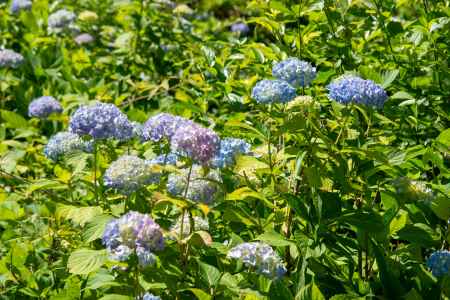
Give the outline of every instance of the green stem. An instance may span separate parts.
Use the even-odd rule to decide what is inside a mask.
[[[98,151],[97,146],[98,146],[96,141],[94,141],[93,150],[93,154],[94,180],[94,193],[95,197],[96,205],[99,205],[98,193],[97,176],[97,153]]]

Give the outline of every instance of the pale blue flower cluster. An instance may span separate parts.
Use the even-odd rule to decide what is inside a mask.
[[[282,103],[286,103],[292,100],[296,97],[296,90],[288,83],[284,81],[280,80],[271,80],[265,79],[258,82],[254,87],[252,91],[252,98],[261,104]]]
[[[201,126],[192,122],[189,122],[178,128],[173,135],[171,142],[171,148],[173,152],[189,158],[196,163],[203,165],[207,165],[211,159],[215,156],[219,149],[220,145],[220,137],[212,130]]]
[[[450,275],[450,251],[446,250],[440,250],[431,254],[427,261],[427,266],[431,269],[432,273],[435,277],[440,277],[448,275]]]
[[[44,153],[46,157],[56,162],[61,156],[81,151],[88,152],[92,152],[93,148],[93,144],[92,141],[84,141],[81,137],[76,134],[69,132],[59,132],[50,138],[47,144],[44,149]]]
[[[65,9],[61,9],[57,11],[48,16],[48,27],[50,31],[56,31],[56,32],[69,26],[72,25],[76,18],[76,15],[71,11]]]
[[[286,269],[281,259],[275,251],[267,244],[260,242],[250,242],[248,243],[243,243],[229,250],[227,257],[232,259],[236,259],[242,261],[244,265],[250,268],[257,273],[265,276],[271,279],[279,279],[286,273]]]
[[[154,172],[149,164],[148,164],[142,159],[136,156],[130,155],[123,155],[111,164],[105,172],[104,177],[104,184],[106,187],[116,189],[126,195],[130,194],[147,185],[159,181],[160,176],[159,172]]]
[[[33,100],[28,107],[28,115],[31,117],[35,117],[39,118],[44,119],[48,117],[52,114],[60,114],[63,110],[61,104],[54,97],[50,96],[43,96]]]
[[[94,42],[95,39],[94,38],[91,34],[87,33],[83,33],[78,35],[74,38],[75,43],[78,45],[88,44]]]
[[[133,137],[133,126],[125,114],[120,111],[115,105],[98,102],[92,105],[82,106],[75,111],[71,117],[69,127],[71,132],[81,135],[88,135],[95,139],[106,139],[111,138],[121,140],[127,140]]]
[[[147,293],[144,294],[142,300],[160,300],[162,299],[158,296],[156,296],[152,294],[147,292]],[[137,298],[136,300],[138,300]]]
[[[353,102],[358,104],[362,104],[370,106],[381,107],[383,106],[388,97],[387,93],[382,87],[371,80],[365,80],[359,77],[351,75],[344,75],[330,83],[327,87],[329,94],[329,98],[338,102],[345,104]]]
[[[182,238],[184,238],[188,236],[191,231],[191,224],[190,219],[188,214],[185,214],[184,217],[182,216],[179,217],[175,224],[171,226],[170,231],[173,235],[178,236],[180,235],[181,227],[183,221],[183,227]],[[207,219],[201,217],[195,216],[193,217],[194,225],[194,230],[192,231],[208,231],[209,229],[209,224]]]
[[[193,165],[188,187],[186,192],[186,187],[188,179],[189,169],[183,169],[178,173],[173,173],[168,176],[167,189],[170,194],[174,196],[184,197],[185,192],[186,194],[186,198],[192,201],[209,204],[219,197],[220,193],[220,185],[221,179],[218,172],[215,170],[210,170],[207,174],[203,174],[202,166]]]
[[[102,241],[111,257],[116,260],[123,261],[127,260],[132,254],[136,254],[140,266],[144,267],[155,264],[156,259],[153,252],[160,251],[164,248],[164,241],[163,234],[160,227],[150,216],[132,211],[120,217],[122,218],[111,220],[106,226],[103,234]]]
[[[152,165],[156,164],[161,165],[176,165],[179,159],[179,157],[177,154],[171,153],[166,154],[168,155],[164,154],[160,155],[152,159],[145,161],[148,163],[146,164]]]
[[[215,168],[225,168],[233,166],[235,164],[235,160],[238,155],[245,155],[250,153],[251,145],[245,141],[241,139],[231,138],[223,138],[220,143],[220,148],[218,152],[212,160],[210,165]]]
[[[304,87],[309,86],[311,82],[315,79],[316,75],[316,68],[314,67],[308,62],[301,60],[292,57],[284,60],[274,65],[272,69],[272,75],[277,79],[285,81],[294,87]]]
[[[32,7],[32,2],[29,0],[13,0],[10,8],[11,13],[16,14],[23,10],[30,10]]]
[[[24,57],[20,54],[15,52],[15,51],[8,49],[4,49],[0,50],[0,68],[7,67],[14,68],[18,68],[24,61]]]
[[[175,133],[177,129],[183,126],[188,123],[192,123],[191,121],[181,117],[166,113],[160,113],[156,115],[149,118],[144,125],[142,135],[143,140],[148,141],[158,142],[164,139],[170,141],[172,137]]]
[[[238,22],[231,25],[231,30],[232,32],[237,34],[241,36],[244,36],[248,34],[250,30],[247,24],[242,22]]]
[[[142,137],[143,129],[143,124],[139,123],[140,122],[131,121],[133,136],[133,137],[137,138],[141,138]]]

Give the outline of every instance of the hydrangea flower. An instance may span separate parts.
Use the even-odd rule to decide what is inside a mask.
[[[179,127],[183,126],[188,123],[192,123],[191,121],[181,117],[172,115],[167,113],[160,113],[156,115],[149,118],[144,125],[143,128],[142,136],[145,141],[149,141],[158,142],[164,139],[166,139],[170,141],[175,132]]]
[[[157,182],[159,179],[159,172],[153,172],[152,168],[142,159],[136,156],[130,155],[123,155],[113,162],[105,172],[104,177],[104,183],[106,187],[113,188],[127,195],[151,183]]]
[[[93,36],[91,34],[87,33],[83,33],[78,35],[74,38],[75,43],[79,45],[87,44],[91,43],[95,40]]]
[[[205,165],[215,156],[219,149],[220,145],[220,139],[215,132],[194,123],[188,123],[177,129],[171,140],[171,147],[172,151],[189,158],[195,162],[200,164]]]
[[[244,264],[246,266],[256,271],[256,273],[260,274],[272,279],[279,279],[286,273],[286,269],[277,253],[268,245],[264,243],[260,242],[251,242],[247,243],[243,243],[231,249],[228,253],[227,257],[233,259],[241,260]]]
[[[450,275],[450,251],[444,250],[440,250],[431,254],[427,261],[427,266],[431,269],[432,273],[435,277],[439,277],[447,275]]]
[[[219,152],[216,155],[211,161],[211,165],[216,168],[224,168],[229,167],[234,165],[236,156],[241,155],[249,154],[251,146],[245,141],[241,139],[231,138],[226,138],[221,140]]]
[[[124,215],[118,219],[114,219],[107,224],[103,234],[102,241],[112,259],[123,261],[129,259],[130,255],[135,254],[138,258],[139,264],[143,267],[153,264],[156,259],[153,252],[160,251],[164,248],[164,240],[161,228],[150,216],[132,211]]]
[[[11,13],[16,14],[23,10],[30,10],[32,7],[32,2],[29,0],[13,0],[10,8]]]
[[[192,201],[208,204],[212,203],[220,194],[220,185],[221,179],[217,171],[211,169],[208,174],[203,175],[202,168],[197,165],[193,165],[188,188],[186,198]],[[189,171],[188,169],[183,169],[178,173],[173,173],[168,176],[167,189],[170,194],[174,196],[184,197],[184,194],[186,189],[187,179]]]
[[[74,133],[66,132],[59,132],[51,137],[48,142],[44,149],[44,153],[46,157],[54,161],[56,161],[62,156],[73,153],[79,151],[92,152],[93,146],[91,141],[85,141],[80,137]]]
[[[174,225],[171,226],[170,231],[173,235],[178,236],[180,235],[182,221],[183,219],[183,227],[182,238],[187,237],[191,231],[191,226],[190,219],[188,214],[184,214],[184,217],[182,216],[179,217]],[[193,216],[194,224],[194,230],[192,231],[208,231],[209,229],[209,225],[208,220],[197,216]]]
[[[434,194],[432,190],[428,187],[425,182],[420,181],[412,180],[406,177],[400,177],[393,181],[393,185],[396,189],[396,193],[401,197],[406,200],[413,201],[422,201],[429,202],[434,199]]]
[[[1,50],[0,51],[0,68],[6,67],[17,68],[24,62],[24,57],[20,54],[15,52],[15,51],[8,49],[3,49]]]
[[[82,135],[88,135],[95,139],[101,139],[114,138],[120,140],[127,140],[133,137],[133,127],[126,115],[119,110],[115,105],[97,102],[93,105],[81,106],[71,117],[69,127],[70,131]]]
[[[152,159],[145,161],[150,165],[158,164],[161,165],[176,165],[179,159],[179,157],[177,154],[173,153],[168,153],[170,154],[163,154],[156,157]]]
[[[60,103],[54,97],[50,96],[43,96],[33,100],[29,105],[28,108],[28,115],[31,117],[43,118],[43,119],[48,117],[49,116],[54,113],[56,114],[60,114],[63,110],[63,109]]]
[[[143,129],[143,125],[141,123],[133,121],[131,121],[133,136],[139,138],[142,136]]]
[[[353,102],[359,104],[364,104],[369,106],[382,107],[387,99],[388,97],[386,91],[382,87],[371,80],[365,80],[359,77],[351,75],[344,75],[330,83],[327,87],[329,94],[329,98],[341,103],[346,104]]]
[[[288,83],[284,81],[280,80],[269,80],[265,79],[258,82],[254,87],[252,91],[252,98],[256,100],[258,103],[265,104],[269,104],[278,102],[281,103],[286,103],[292,100],[296,97],[296,90]]]
[[[274,65],[272,69],[272,75],[276,78],[287,82],[294,87],[302,87],[309,86],[311,82],[316,76],[316,68],[314,67],[308,62],[301,60],[292,57],[284,60]]]
[[[144,294],[142,300],[160,300],[162,299],[158,296],[156,296],[152,294],[147,292],[147,293]]]
[[[69,26],[72,25],[76,18],[76,15],[71,11],[69,11],[65,9],[61,9],[57,11],[48,16],[48,27],[50,31],[56,31],[56,32]]]
[[[238,22],[231,25],[231,30],[232,32],[237,34],[241,36],[244,36],[248,34],[250,30],[247,24],[242,22]]]

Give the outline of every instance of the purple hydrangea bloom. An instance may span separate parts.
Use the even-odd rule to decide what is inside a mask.
[[[302,87],[309,86],[311,82],[316,76],[316,68],[314,67],[308,62],[294,58],[288,58],[274,65],[272,69],[272,75],[276,78],[280,80],[284,80],[294,87]]]
[[[363,104],[378,107],[382,107],[388,96],[386,92],[382,87],[371,80],[365,80],[359,77],[351,75],[345,75],[335,80],[328,85],[327,88],[329,92],[329,98],[338,102],[345,104],[353,102],[359,104]]]
[[[140,265],[143,269],[144,268],[148,266],[153,266],[156,262],[156,257],[152,252],[141,247],[137,247],[139,248],[136,248],[136,254],[138,259],[139,267]]]
[[[8,49],[4,49],[0,50],[0,68],[7,67],[14,68],[18,68],[24,61],[24,57],[20,54],[15,52],[15,51]]]
[[[255,269],[256,273],[261,274],[269,278],[274,279],[279,279],[286,273],[286,269],[281,259],[275,251],[268,245],[264,243],[260,242],[250,242],[248,243],[243,243],[231,249],[228,253],[227,257],[230,258],[240,260],[248,267]]]
[[[164,139],[166,139],[170,141],[175,132],[179,127],[183,126],[188,123],[192,123],[192,121],[186,119],[181,117],[172,115],[167,113],[160,113],[156,115],[149,118],[144,125],[143,128],[142,136],[145,141],[149,141],[158,142]]]
[[[106,187],[116,189],[122,193],[127,195],[149,184],[159,181],[160,172],[153,172],[152,167],[142,159],[136,156],[130,155],[123,155],[113,162],[105,172],[104,177],[104,184]]]
[[[44,119],[54,113],[56,114],[60,114],[63,110],[63,109],[60,103],[54,97],[50,96],[43,96],[33,100],[29,105],[28,108],[28,115],[31,117],[35,117]]]
[[[87,44],[91,43],[95,40],[93,36],[91,34],[87,33],[83,33],[78,35],[74,38],[75,43],[79,45]]]
[[[237,34],[241,36],[244,36],[248,34],[250,30],[247,24],[242,22],[238,22],[231,25],[231,30],[232,32]]]
[[[142,299],[143,300],[160,300],[162,299],[158,296],[156,296],[152,294],[147,292],[148,293],[145,293]]]
[[[13,0],[10,8],[11,13],[16,14],[23,10],[30,10],[32,7],[32,2],[29,0]]]
[[[47,144],[44,149],[45,156],[54,161],[56,161],[62,156],[80,151],[92,152],[93,148],[93,144],[92,141],[84,141],[81,137],[76,134],[69,132],[59,132],[50,138]]]
[[[427,261],[427,266],[431,269],[432,273],[435,277],[439,277],[443,276],[450,275],[450,251],[444,250],[440,250],[431,254]]]
[[[60,30],[70,26],[75,22],[76,16],[72,11],[69,11],[65,9],[61,9],[57,11],[48,16],[48,27],[50,31],[60,31]]]
[[[220,196],[221,189],[219,185],[221,181],[219,174],[216,170],[210,170],[207,174],[203,174],[202,168],[198,165],[194,165],[192,170],[186,195],[186,198],[192,201],[201,203],[210,204]],[[188,169],[183,169],[178,173],[173,173],[169,175],[167,185],[167,190],[172,196],[184,197],[186,190],[186,188],[189,171]]]
[[[221,140],[220,146],[220,150],[211,161],[211,166],[218,168],[224,168],[229,167],[234,165],[236,156],[241,155],[249,154],[251,146],[245,141],[241,139],[231,138],[226,138]]]
[[[82,135],[88,135],[95,139],[105,139],[112,138],[120,140],[127,140],[133,137],[133,126],[125,114],[120,111],[115,105],[98,102],[92,105],[82,106],[75,111],[71,117],[69,127],[70,131]]]
[[[269,80],[265,79],[258,82],[254,87],[252,91],[252,98],[256,100],[258,103],[265,104],[269,104],[278,102],[283,103],[288,102],[292,100],[296,97],[296,90],[288,83],[284,81],[280,80]]]
[[[160,227],[149,215],[143,214],[137,212],[131,211],[121,217],[121,218],[110,221],[106,226],[103,234],[102,241],[111,257],[118,260],[123,261],[127,260],[132,253],[136,254],[144,264],[151,263],[154,258],[149,253],[156,251],[161,251],[164,247],[164,240],[162,231]]]
[[[215,132],[194,123],[189,123],[177,129],[171,140],[171,147],[172,151],[186,157],[190,158],[195,162],[206,166],[210,160],[215,156],[219,149],[220,145],[220,139]]]

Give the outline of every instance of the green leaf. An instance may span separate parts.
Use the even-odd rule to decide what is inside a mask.
[[[70,273],[80,275],[88,274],[99,269],[103,264],[107,261],[108,257],[106,250],[97,250],[83,249],[79,249],[70,254],[67,265]]]
[[[6,123],[10,128],[25,128],[29,125],[28,124],[27,120],[25,119],[20,115],[14,112],[5,110],[1,110],[1,117]]]
[[[414,224],[409,224],[397,232],[398,239],[410,241],[408,242],[412,243],[417,244],[424,247],[429,248],[438,246],[439,242],[439,235],[431,228],[425,224],[419,223]]]
[[[266,232],[256,237],[255,240],[259,240],[265,242],[270,245],[275,247],[282,246],[295,246],[297,245],[293,242],[286,240],[285,237],[278,233],[274,231],[269,231],[271,232]]]
[[[384,89],[385,88],[389,87],[399,74],[399,70],[397,69],[395,70],[388,70],[384,71],[381,75],[381,85]]]
[[[86,242],[91,242],[101,237],[102,236],[106,225],[112,218],[111,216],[107,215],[98,215],[100,216],[96,216],[93,220],[88,223],[87,224],[82,233],[83,240]]]
[[[86,286],[87,289],[96,290],[100,288],[107,287],[116,286],[120,286],[120,284],[119,283],[115,281],[115,277],[109,273],[106,269],[101,269],[97,272],[92,274],[88,277],[88,280]]]
[[[367,212],[361,211],[353,212],[344,215],[339,218],[340,221],[352,225],[361,230],[371,233],[375,233],[384,232],[385,228],[384,229],[383,219],[380,215],[372,211]]]
[[[207,283],[208,283],[209,287],[215,287],[219,281],[221,276],[221,272],[215,267],[206,263],[202,262],[200,260],[196,261],[198,262],[199,270],[201,278]]]
[[[450,128],[441,132],[439,135],[436,139],[436,141],[450,148]]]
[[[134,298],[130,296],[123,295],[117,294],[109,294],[100,298],[99,300],[133,300]]]
[[[273,282],[272,281],[269,292],[269,298],[272,299],[287,300],[291,300],[295,298],[293,296],[289,289],[282,280],[277,280]]]
[[[211,300],[212,298],[212,296],[211,296],[202,290],[195,288],[189,288],[191,289],[187,289],[187,290],[192,292],[197,298],[197,299],[202,300]]]
[[[436,215],[443,220],[446,221],[450,219],[450,198],[442,196],[439,196],[434,199],[431,205],[431,208]]]

